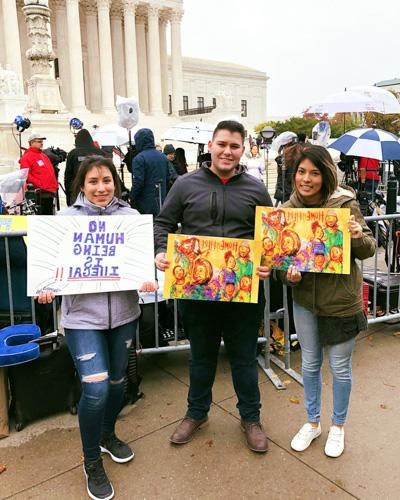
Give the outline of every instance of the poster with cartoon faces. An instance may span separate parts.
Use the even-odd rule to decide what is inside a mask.
[[[167,258],[170,262],[170,266],[165,275],[164,298],[170,298],[229,302],[258,303],[258,296],[259,280],[256,271],[261,259],[261,245],[258,241],[224,238],[168,234]]]
[[[350,264],[351,242],[347,223],[350,217],[350,209],[313,208],[307,209],[257,207],[255,237],[262,243],[262,263],[276,269],[287,270],[290,265],[295,265],[298,271],[320,273],[350,274]]]

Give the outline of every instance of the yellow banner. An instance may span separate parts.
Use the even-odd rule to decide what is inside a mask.
[[[240,239],[168,234],[167,260],[171,263],[165,274],[164,297],[169,298],[230,302],[257,303],[258,297],[259,280],[256,270],[261,260],[261,244],[257,241]]]
[[[255,238],[262,242],[262,256],[264,264],[276,269],[287,270],[290,265],[295,265],[298,271],[307,272],[344,274],[350,274],[351,239],[347,223],[350,217],[350,209],[346,208],[336,209],[322,208],[302,209],[285,208],[257,207],[256,214]]]

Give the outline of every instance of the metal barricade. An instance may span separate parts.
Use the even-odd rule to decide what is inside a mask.
[[[398,232],[394,226],[397,220],[400,223],[400,214],[390,214],[385,215],[364,217],[366,222],[375,224],[374,235],[376,241],[382,238],[382,231],[386,239],[385,262],[380,261],[382,254],[378,248],[373,259],[373,266],[367,274],[367,266],[361,261],[361,267],[364,278],[368,275],[368,280],[369,286],[372,286],[372,302],[368,319],[368,324],[373,324],[387,321],[400,320],[400,272],[392,272],[392,269],[398,267],[396,262],[397,256],[400,252],[399,241],[400,243],[400,227]],[[384,304],[384,314],[378,316],[378,299],[383,296],[385,297]],[[387,269],[381,271],[379,267]]]
[[[264,286],[266,301],[264,313],[264,336],[258,337],[258,344],[265,345],[264,353],[257,356],[258,364],[277,389],[281,390],[286,389],[286,385],[282,383],[278,376],[271,367],[271,362],[275,364],[288,375],[301,384],[303,383],[301,375],[291,368],[291,358],[290,341],[289,322],[287,298],[287,287],[283,285],[283,308],[275,312],[270,312],[270,279],[264,281]],[[159,307],[158,296],[158,292],[155,293],[154,312],[155,316],[154,347],[145,348],[141,349],[140,338],[140,326],[137,330],[136,335],[136,342],[137,350],[144,354],[151,354],[189,350],[190,346],[189,342],[182,343],[178,338],[178,315],[177,300],[173,300],[174,310],[174,338],[170,341],[168,346],[160,346],[159,334],[160,336],[158,312]],[[284,361],[280,360],[277,356],[270,354],[269,346],[270,338],[270,321],[274,320],[283,318],[284,324]],[[221,347],[225,343],[221,341]]]

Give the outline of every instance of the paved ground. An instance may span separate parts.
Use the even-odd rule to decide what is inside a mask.
[[[118,465],[105,458],[105,465],[114,484],[117,499],[211,499],[310,499],[331,498],[336,500],[354,498],[379,500],[400,498],[400,477],[398,472],[400,452],[399,427],[400,383],[400,325],[375,325],[364,338],[358,339],[354,356],[354,388],[346,434],[346,451],[340,459],[330,459],[324,455],[323,448],[329,424],[331,381],[325,369],[323,408],[323,433],[306,452],[298,454],[290,450],[290,439],[304,420],[302,388],[280,371],[281,377],[287,384],[286,391],[276,391],[260,370],[260,387],[263,405],[263,417],[270,440],[270,452],[265,455],[257,455],[246,449],[239,425],[229,367],[225,354],[221,354],[209,426],[199,431],[192,442],[182,447],[172,447],[167,440],[184,412],[188,381],[187,352],[149,356],[140,360],[145,398],[126,411],[118,422],[119,435],[130,442],[136,453],[135,459],[127,465]],[[30,425],[21,432],[0,441],[0,463],[7,467],[0,476],[0,499],[86,499],[76,417],[63,415]],[[300,356],[298,352],[293,355],[293,367],[299,368]]]

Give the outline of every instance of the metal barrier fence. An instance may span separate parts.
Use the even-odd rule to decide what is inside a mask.
[[[370,224],[375,224],[374,232],[375,238],[378,242],[379,231],[383,231],[388,244],[386,248],[387,268],[386,272],[378,270],[378,266],[384,266],[379,260],[378,250],[373,258],[373,266],[368,274],[372,298],[368,323],[372,324],[392,320],[400,320],[400,272],[391,272],[392,262],[395,255],[400,254],[400,248],[396,247],[400,239],[400,214],[366,217],[365,220]],[[283,285],[283,308],[271,313],[270,306],[270,279],[264,281],[266,304],[264,314],[264,336],[258,337],[258,343],[265,346],[264,353],[258,355],[258,364],[277,389],[281,390],[287,388],[276,373],[271,367],[271,363],[277,366],[300,384],[304,383],[301,375],[291,368],[291,356],[287,288]],[[154,347],[141,348],[140,331],[140,326],[136,334],[136,344],[137,350],[144,354],[151,354],[181,351],[191,349],[188,342],[183,343],[179,338],[179,326],[177,301],[173,300],[173,315],[174,319],[173,334],[170,338],[167,346],[160,346],[159,305],[158,295],[156,291],[154,303]],[[26,236],[26,231],[0,232],[0,238],[4,238],[5,257],[10,324],[14,324],[14,309],[12,275],[9,242],[9,238]],[[283,319],[284,341],[283,360],[277,356],[270,353],[269,345],[270,331],[270,321]],[[36,320],[34,300],[31,299],[31,319],[34,324]],[[55,300],[53,306],[54,330],[58,327]],[[384,296],[384,314],[379,315],[378,302],[382,302],[382,296]],[[362,262],[361,267],[365,276],[367,266]],[[394,227],[397,220],[399,224],[399,231]],[[4,265],[0,261],[0,266]]]

